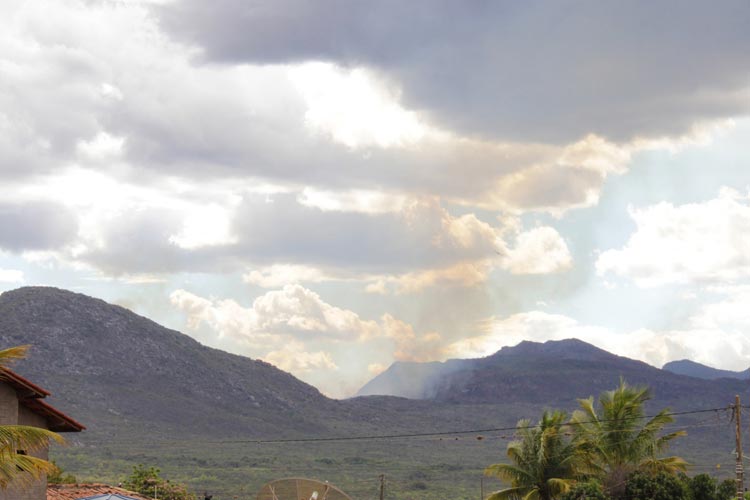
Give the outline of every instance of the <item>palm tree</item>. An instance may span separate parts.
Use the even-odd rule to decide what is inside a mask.
[[[629,474],[637,470],[651,472],[663,471],[672,473],[685,470],[687,464],[682,458],[674,456],[660,458],[659,454],[665,451],[671,441],[679,436],[685,435],[684,430],[661,435],[665,425],[674,421],[668,409],[663,409],[654,416],[647,419],[642,405],[652,397],[648,387],[632,387],[621,379],[619,387],[614,390],[603,392],[599,398],[600,414],[595,410],[593,397],[579,400],[580,410],[574,412],[572,420],[576,443],[584,455],[588,472],[601,480],[606,490],[616,499],[624,494],[625,482]]]
[[[508,444],[507,452],[512,464],[495,464],[485,468],[485,475],[492,475],[510,481],[511,487],[495,492],[487,500],[551,500],[568,491],[574,483],[577,475],[580,456],[575,445],[565,437],[566,414],[558,411],[550,413],[545,410],[537,426],[532,426],[529,420],[519,420],[517,435],[519,439]]]
[[[35,457],[30,454],[20,454],[19,450],[29,453],[43,449],[48,446],[50,440],[60,443],[65,442],[58,434],[41,428],[15,425],[0,425],[0,490],[4,490],[12,483],[18,483],[22,485],[39,478],[44,474],[55,470],[55,466],[48,461]],[[0,351],[0,379],[2,379],[2,370],[8,367],[10,363],[25,356],[29,346],[19,346]]]

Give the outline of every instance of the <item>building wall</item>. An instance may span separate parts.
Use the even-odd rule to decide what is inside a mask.
[[[0,425],[14,425],[18,423],[18,411],[19,407],[17,395],[15,390],[7,384],[0,382]]]
[[[0,425],[27,425],[36,427],[47,428],[45,419],[35,414],[23,406],[19,404],[15,390],[7,384],[0,382]],[[40,480],[34,481],[25,487],[18,485],[11,484],[4,490],[0,489],[0,500],[46,500],[46,476]],[[48,448],[36,451],[33,455],[40,458],[48,459]]]

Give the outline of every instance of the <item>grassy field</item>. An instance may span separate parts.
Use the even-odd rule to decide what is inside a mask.
[[[76,475],[79,479],[115,483],[124,479],[136,463],[161,467],[163,476],[173,481],[186,483],[197,492],[210,491],[216,500],[235,499],[251,499],[265,482],[284,477],[307,477],[331,482],[358,500],[378,499],[380,474],[385,474],[385,498],[403,500],[459,500],[480,498],[482,471],[489,464],[504,460],[507,443],[512,437],[512,431],[477,435],[361,441],[294,443],[273,443],[235,442],[178,436],[146,442],[113,442],[104,445],[76,446],[55,450],[53,456],[67,471]],[[719,478],[730,477],[734,470],[733,425],[722,415],[680,417],[668,430],[683,428],[690,434],[681,439],[672,451],[685,457],[693,464],[691,473],[707,472]],[[485,494],[502,486],[494,478],[483,478]]]

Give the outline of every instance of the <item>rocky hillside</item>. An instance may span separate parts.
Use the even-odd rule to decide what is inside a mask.
[[[416,394],[423,398],[454,404],[496,403],[510,406],[518,404],[569,407],[579,398],[597,394],[616,386],[621,377],[633,384],[646,384],[651,386],[656,396],[655,403],[681,409],[727,405],[737,393],[747,392],[747,384],[737,380],[707,380],[690,377],[655,368],[645,363],[612,354],[576,339],[542,343],[525,341],[513,347],[506,347],[488,357],[470,360],[454,360],[443,363],[397,363],[363,387],[362,391],[373,395],[379,387],[385,387],[390,395],[403,396]],[[407,376],[415,372],[420,376]]]
[[[29,359],[17,363],[14,369],[53,392],[51,402],[87,424],[93,432],[105,431],[120,432],[125,428],[147,428],[165,433],[189,428],[194,433],[218,433],[227,428],[247,434],[256,435],[291,431],[312,432],[321,430],[321,414],[335,413],[337,403],[325,397],[316,389],[267,363],[205,347],[186,335],[165,328],[128,310],[79,294],[52,288],[30,287],[0,294],[0,346],[32,344]]]

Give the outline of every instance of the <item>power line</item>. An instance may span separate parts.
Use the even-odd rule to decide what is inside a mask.
[[[292,438],[250,439],[212,440],[194,440],[186,441],[192,444],[275,444],[298,443],[346,442],[403,439],[426,437],[457,436],[471,434],[482,434],[502,432],[515,432],[522,430],[539,428],[537,424],[524,426],[514,426],[478,429],[427,432],[353,436],[312,437]],[[715,408],[691,410],[678,412],[669,412],[652,415],[646,415],[620,419],[604,419],[562,423],[561,426],[579,426],[589,424],[598,424],[612,422],[637,420],[653,418],[659,416],[667,416],[671,417],[722,411],[727,411],[732,407],[719,407]],[[106,446],[113,443],[110,441],[98,444]],[[185,443],[185,440],[177,441],[172,440],[171,443]],[[150,442],[151,447],[157,443]],[[615,428],[612,432],[619,432]],[[163,441],[168,444],[171,441]]]

